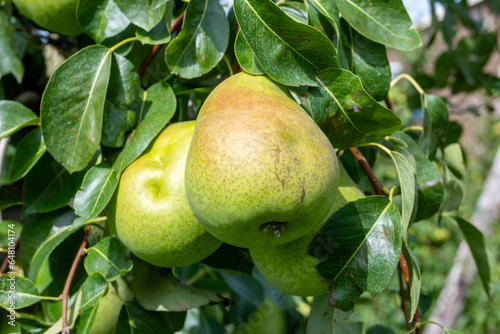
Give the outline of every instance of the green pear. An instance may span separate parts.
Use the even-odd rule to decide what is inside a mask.
[[[238,73],[218,85],[207,98],[199,113],[186,165],[186,192],[190,206],[202,225],[217,238],[231,245],[248,248],[257,245],[267,246],[283,244],[301,237],[324,220],[335,200],[334,191],[338,184],[338,164],[335,152],[328,139],[310,117],[293,99],[285,88],[264,76],[254,76],[244,73]]]
[[[109,334],[113,333],[116,322],[117,323],[121,309],[124,303],[124,302],[113,287],[99,302],[96,317],[92,327],[91,334]]]
[[[336,193],[337,200],[332,207],[328,217],[307,234],[299,239],[276,247],[266,246],[254,247],[250,248],[250,253],[255,265],[263,277],[272,285],[278,289],[290,295],[305,296],[314,296],[327,293],[329,288],[329,283],[321,279],[315,267],[321,260],[308,254],[308,249],[309,245],[331,215],[341,207],[349,202],[364,197],[364,195],[349,176],[340,163],[340,180],[338,189]]]
[[[76,17],[76,12],[78,0],[13,0],[13,2],[21,14],[46,29],[65,35],[76,36],[82,32],[78,24],[78,21]]]
[[[124,172],[120,181],[114,202],[116,206],[113,210],[114,221],[110,227],[134,255],[151,264],[163,267],[177,267],[189,265],[199,261],[210,255],[221,245],[221,241],[217,240],[202,227],[191,210],[186,197],[184,183],[184,173],[187,154],[194,130],[195,122],[184,122],[170,125],[158,137],[149,151],[130,165]]]

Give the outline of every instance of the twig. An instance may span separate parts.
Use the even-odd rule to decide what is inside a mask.
[[[373,187],[376,194],[379,195],[384,195],[383,186],[375,175],[371,167],[363,155],[359,150],[358,148],[349,148],[349,150],[356,160],[367,176]]]
[[[90,233],[91,226],[87,226],[82,242],[79,248],[72,265],[67,278],[65,284],[61,297],[62,301],[62,334],[70,334],[70,329],[67,322],[67,305],[69,293],[71,285],[73,279],[78,266],[80,260],[85,253],[84,250],[87,244],[88,237]]]
[[[7,253],[6,256],[0,268],[0,276],[4,274],[6,272],[9,262],[9,257]],[[15,242],[14,251],[17,251],[19,245],[20,239],[19,237]]]
[[[141,78],[145,75],[146,70],[152,62],[161,48],[162,47],[161,43],[160,45],[155,45],[153,46],[148,54],[141,64],[138,71],[139,77]],[[171,25],[171,29],[170,29],[172,34],[176,31],[180,30],[184,18],[185,12],[183,12],[173,21]]]
[[[404,311],[405,323],[408,330],[411,331],[412,329],[408,312],[407,313],[406,302],[406,297],[403,282],[403,275],[401,267],[398,268],[399,283],[400,287],[401,307]]]

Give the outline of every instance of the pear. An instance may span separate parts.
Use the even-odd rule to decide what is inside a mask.
[[[118,237],[130,250],[134,255],[151,264],[163,267],[177,267],[189,265],[205,258],[211,254],[220,246],[221,242],[208,233],[197,220],[190,208],[186,197],[184,183],[184,173],[187,154],[194,130],[195,122],[184,122],[170,125],[158,137],[149,151],[130,165],[124,172],[120,180],[115,200],[111,201],[117,206],[110,210],[114,220],[109,228],[115,230]]]
[[[332,207],[330,213],[327,218],[306,235],[292,242],[275,247],[265,246],[254,247],[250,248],[250,253],[255,265],[263,277],[272,285],[278,289],[290,295],[303,296],[314,296],[327,293],[329,289],[329,283],[321,279],[315,267],[321,260],[308,254],[308,249],[309,245],[331,215],[336,211],[349,202],[364,197],[364,195],[349,176],[340,163],[340,179],[339,186],[336,193],[337,200]],[[330,251],[320,249],[319,248],[318,252]]]
[[[13,2],[20,12],[29,19],[35,22],[42,27],[49,30],[66,35],[74,36],[78,35],[82,32],[78,24],[78,21],[76,15],[78,0],[13,0]]]
[[[247,248],[255,245],[267,246],[283,244],[301,237],[324,220],[335,200],[334,191],[338,183],[338,164],[334,149],[325,135],[309,116],[293,99],[285,88],[264,76],[254,76],[244,73],[238,73],[218,85],[207,98],[198,115],[194,136],[189,151],[186,166],[186,192],[190,206],[202,225],[217,238],[231,245]]]

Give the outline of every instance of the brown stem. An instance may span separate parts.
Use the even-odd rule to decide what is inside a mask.
[[[7,253],[5,258],[0,268],[0,276],[3,275],[6,271],[8,267],[9,261],[9,254]],[[16,241],[14,248],[15,252],[17,251],[19,245],[20,239],[19,237]]]
[[[379,195],[384,195],[383,188],[382,184],[380,182],[375,175],[371,167],[363,155],[359,150],[358,148],[349,148],[349,150],[365,173],[370,181],[373,187],[376,194]]]
[[[385,99],[386,104],[389,110],[390,109],[392,111],[394,111],[392,103],[389,98],[388,95]]]
[[[66,280],[64,288],[61,296],[62,302],[62,334],[70,334],[70,329],[67,322],[67,305],[69,293],[71,285],[73,279],[79,263],[81,258],[84,254],[84,250],[87,244],[88,236],[89,236],[91,228],[89,224],[86,229],[82,242],[79,248],[72,265]]]
[[[404,287],[403,282],[403,274],[400,266],[398,272],[399,279],[400,291],[401,303],[401,307],[403,311],[405,319],[405,323],[408,330],[409,331],[411,331],[412,327],[410,321],[409,315],[406,306],[406,299]]]
[[[141,64],[138,71],[139,77],[141,78],[145,75],[146,70],[152,62],[158,53],[162,46],[163,45],[154,45],[146,57]],[[173,33],[180,30],[185,14],[185,12],[183,12],[172,22],[170,30],[172,34]]]

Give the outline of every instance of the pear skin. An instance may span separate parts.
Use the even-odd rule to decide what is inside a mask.
[[[261,274],[269,283],[278,289],[290,295],[303,296],[314,296],[328,293],[330,283],[322,280],[315,267],[321,260],[308,254],[308,249],[309,245],[331,215],[336,211],[349,202],[364,197],[364,195],[349,176],[340,163],[340,181],[338,189],[336,192],[337,201],[333,205],[327,218],[314,229],[304,236],[292,242],[274,247],[256,247],[250,248],[250,253],[254,263]],[[319,252],[326,251],[319,249]]]
[[[204,103],[197,118],[195,132],[188,156],[186,167],[186,192],[190,206],[202,225],[217,238],[231,245],[247,248],[258,245],[276,246],[300,238],[324,220],[335,200],[334,190],[338,184],[338,164],[334,149],[327,138],[306,112],[296,103],[284,87],[263,76],[254,76],[244,73],[239,73],[227,79],[215,88]]]
[[[111,228],[134,255],[151,264],[163,267],[177,267],[189,265],[199,261],[210,255],[220,246],[221,242],[208,233],[197,220],[190,208],[186,197],[184,183],[184,172],[187,154],[194,129],[194,122],[184,122],[170,125],[158,137],[149,151],[130,165],[123,173],[120,181],[114,202],[116,206],[113,210],[114,221]]]

